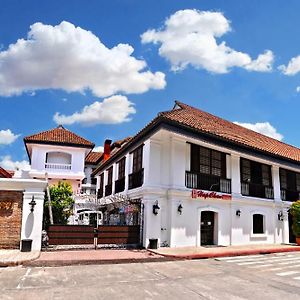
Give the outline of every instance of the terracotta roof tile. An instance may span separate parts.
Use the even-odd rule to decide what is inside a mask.
[[[91,152],[86,156],[85,161],[86,164],[97,164],[99,163],[101,158],[103,155],[103,153],[101,152],[92,152],[94,151]]]
[[[294,161],[300,162],[300,149],[296,147],[289,145],[272,138],[243,127],[203,111],[180,102],[176,101],[177,107],[171,111],[160,113],[161,117],[175,122],[182,125],[187,126],[200,132],[207,133],[234,143],[245,146],[274,155]]]
[[[56,128],[38,133],[30,136],[25,137],[24,140],[25,144],[28,143],[36,143],[51,144],[55,144],[71,146],[79,146],[87,148],[93,148],[94,144],[72,132],[60,125]]]
[[[10,171],[5,170],[4,168],[0,167],[0,178],[10,178],[12,177],[12,173],[11,175]]]

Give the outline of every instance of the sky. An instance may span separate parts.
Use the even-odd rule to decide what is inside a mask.
[[[296,0],[283,1],[229,0],[224,1],[202,0],[162,0],[158,1],[134,0],[44,1],[0,0],[0,165],[8,169],[21,168],[27,163],[28,159],[23,142],[25,136],[56,127],[60,124],[100,146],[106,138],[116,140],[135,134],[160,112],[171,109],[176,99],[193,106],[300,148],[298,117],[300,109],[300,2]]]

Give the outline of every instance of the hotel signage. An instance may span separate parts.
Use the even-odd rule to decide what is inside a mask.
[[[216,199],[227,200],[231,200],[231,195],[218,193],[216,192],[208,192],[200,190],[193,189],[192,192],[192,197],[193,199],[200,198],[208,199],[209,198]]]

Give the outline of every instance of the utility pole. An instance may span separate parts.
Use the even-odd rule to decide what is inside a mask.
[[[48,201],[48,206],[49,212],[50,224],[53,225],[54,221],[53,223],[53,218],[52,209],[51,200],[49,186],[48,178],[48,174],[46,171],[45,176],[47,183],[47,187],[46,189]]]

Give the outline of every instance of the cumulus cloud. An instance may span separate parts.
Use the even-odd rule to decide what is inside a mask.
[[[299,93],[300,91],[300,86],[297,86],[296,88],[296,92]]]
[[[269,122],[253,123],[255,124],[250,123],[246,123],[234,122],[236,124],[244,127],[257,132],[265,135],[271,137],[280,141],[283,139],[283,135],[278,132],[277,132],[276,128],[274,128]]]
[[[150,29],[141,35],[142,44],[149,43],[160,44],[159,50],[159,54],[170,62],[173,70],[181,70],[185,68],[189,65],[206,70],[213,73],[227,73],[233,67],[239,67],[244,68],[250,71],[267,72],[271,71],[274,58],[272,51],[268,50],[258,56],[257,60],[252,60],[250,56],[246,53],[237,51],[227,46],[225,41],[217,42],[218,38],[231,31],[230,23],[221,12],[215,12],[186,9],[177,11],[166,20],[164,26],[158,30]]]
[[[12,143],[21,135],[15,134],[9,129],[5,130],[0,130],[0,145],[7,145]]]
[[[102,146],[97,146],[92,150],[95,152],[104,152],[104,147]]]
[[[79,123],[84,125],[109,124],[116,124],[126,122],[131,120],[129,116],[132,114],[136,113],[133,103],[128,100],[126,96],[115,95],[110,97],[103,100],[103,102],[96,101],[90,105],[84,107],[81,112],[76,112],[69,116],[63,115],[57,112],[54,116],[54,120],[57,124],[61,124],[70,125],[75,123]]]
[[[109,49],[92,32],[76,27],[71,23],[64,21],[56,26],[47,25],[40,23],[36,23],[30,26],[30,30],[26,39],[19,39],[15,44],[11,44],[7,50],[0,51],[0,96],[18,95],[24,92],[32,92],[45,89],[60,89],[70,92],[83,92],[88,89],[97,97],[106,97],[118,92],[129,93],[142,93],[152,89],[162,89],[166,86],[165,74],[158,72],[154,73],[147,69],[146,61],[132,57],[134,48],[127,44],[119,44]]]
[[[5,155],[7,156],[2,156],[0,162],[0,166],[7,170],[20,170],[29,169],[30,167],[28,161],[24,160],[20,161],[13,161],[10,155]]]
[[[292,58],[289,62],[287,66],[283,65],[281,65],[277,68],[282,71],[283,74],[291,76],[296,75],[300,70],[300,54],[299,56]]]

